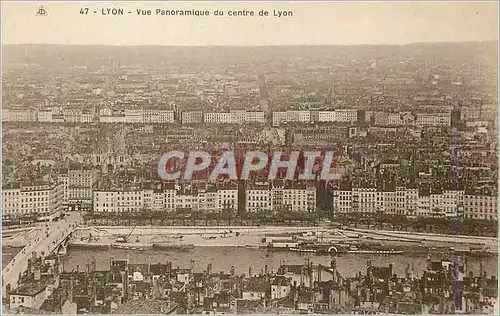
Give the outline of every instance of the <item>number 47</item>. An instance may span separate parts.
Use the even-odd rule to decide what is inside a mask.
[[[89,9],[87,8],[81,8],[80,10],[80,14],[86,14],[84,15],[88,14]]]

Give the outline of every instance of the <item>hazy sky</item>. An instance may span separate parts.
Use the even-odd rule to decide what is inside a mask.
[[[498,5],[496,1],[486,2],[421,2],[417,3],[403,2],[318,2],[314,3],[298,2],[169,2],[66,2],[2,2],[2,44],[34,43],[63,44],[153,45],[299,45],[303,44],[318,45],[336,44],[340,45],[361,44],[401,44],[415,42],[496,40],[498,36]],[[187,9],[210,10],[210,17],[189,17],[155,16],[155,9],[182,10]],[[257,14],[262,8],[269,11],[269,17],[231,17],[227,15],[227,10],[253,10]],[[103,16],[100,11],[107,8],[124,8],[125,16]],[[273,17],[273,10],[293,10],[293,17]],[[136,9],[152,10],[152,16],[137,16]],[[41,4],[49,15],[40,17],[36,14]],[[225,11],[224,17],[217,17],[212,14],[215,9]],[[79,9],[89,7],[88,15],[81,15]]]

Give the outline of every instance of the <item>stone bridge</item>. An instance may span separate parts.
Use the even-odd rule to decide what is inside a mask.
[[[28,264],[28,259],[32,257],[33,251],[38,256],[46,257],[47,256],[55,251],[58,251],[65,246],[72,234],[76,230],[76,225],[72,223],[54,223],[47,227],[41,227],[38,231],[35,238],[26,246],[12,259],[10,263],[5,266],[2,271],[2,289],[3,297],[6,297],[6,292],[9,285],[11,289],[15,289],[18,285],[21,275],[27,270]]]

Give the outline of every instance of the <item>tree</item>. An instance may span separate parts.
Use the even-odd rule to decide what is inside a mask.
[[[228,221],[228,225],[230,225],[233,217],[233,215],[235,211],[233,208],[226,208],[221,211],[221,219]]]

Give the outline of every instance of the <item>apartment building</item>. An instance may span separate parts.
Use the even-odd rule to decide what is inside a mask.
[[[238,208],[238,193],[237,186],[233,186],[235,187],[228,187],[220,188],[217,190],[216,201],[216,206],[217,210],[226,210],[224,209],[237,210]]]
[[[5,187],[2,189],[3,211],[3,218],[5,219],[9,218],[24,217],[29,215],[44,216],[53,215],[63,210],[63,203],[64,190],[61,183],[49,183],[41,182],[33,185],[28,185]]]
[[[234,110],[229,112],[209,113],[204,113],[204,119],[205,123],[226,124],[241,124],[248,123],[252,122],[265,123],[265,113],[260,111],[252,112],[247,111],[243,110]]]
[[[398,126],[402,125],[402,121],[401,118],[400,113],[385,112],[375,112],[373,116],[374,118],[374,125],[379,126]]]
[[[198,124],[203,122],[204,116],[202,111],[186,111],[181,113],[181,123],[184,124]]]
[[[199,204],[199,198],[198,194],[194,194],[190,192],[184,192],[181,194],[177,194],[175,197],[175,203],[174,207],[178,209],[185,209],[198,210],[200,205]]]
[[[465,121],[470,120],[476,120],[480,119],[481,115],[481,108],[479,107],[473,107],[467,106],[469,107],[463,107],[460,109],[461,113],[461,119]]]
[[[417,207],[417,211],[416,215],[419,217],[430,217],[431,215],[431,196],[429,195],[420,195],[418,196]]]
[[[97,212],[112,213],[135,212],[139,212],[145,210],[145,191],[139,189],[135,190],[131,189],[130,190],[112,191],[104,191],[96,190],[93,192],[94,200],[94,211]]]
[[[358,119],[358,111],[354,109],[337,109],[339,110],[335,110],[336,114],[336,117],[338,122],[356,122]]]
[[[290,122],[301,122],[306,123],[311,121],[311,111],[307,110],[291,110],[286,112],[287,114],[287,121]]]
[[[443,203],[442,208],[446,217],[451,218],[456,217],[460,215],[463,215],[464,211],[464,199],[465,191],[455,191],[447,190],[443,192]]]
[[[336,111],[318,111],[318,121],[321,122],[336,122],[337,120],[337,115]]]
[[[233,123],[232,116],[232,114],[228,112],[221,112],[217,113],[204,113],[204,122],[207,123],[224,124],[228,124]]]
[[[240,124],[242,124],[246,122],[246,120],[247,112],[244,110],[232,110],[231,112],[230,110],[231,118],[231,123]]]
[[[87,124],[88,123],[92,123],[94,118],[93,114],[91,113],[85,112],[81,114],[80,122],[83,123]]]
[[[422,209],[419,209],[417,213],[421,216],[427,217],[446,218],[453,218],[458,216],[463,213],[464,191],[444,191],[443,193],[437,194],[431,194],[427,197],[422,197],[421,200]]]
[[[99,119],[101,123],[126,123],[126,121],[125,116],[121,115],[102,116],[102,114]]]
[[[333,190],[332,195],[332,206],[335,213],[359,213],[363,214],[376,213],[381,213],[389,215],[418,216],[428,217],[435,216],[450,216],[457,213],[459,209],[460,193],[453,191],[446,192],[442,194],[437,194],[430,196],[419,196],[418,189],[414,188],[397,187],[395,191],[380,191],[374,188],[353,188],[350,190]],[[436,214],[431,213],[434,208]]]
[[[144,123],[163,124],[168,123],[173,123],[174,121],[174,111],[168,110],[149,109],[145,109],[143,113],[144,118],[143,119]]]
[[[273,192],[269,188],[269,184],[260,184],[262,185],[256,184],[258,185],[253,185],[246,189],[246,200],[245,207],[247,212],[259,212],[257,211],[272,212],[273,210]]]
[[[282,201],[281,205],[277,203],[273,206],[276,208],[282,207],[289,210],[293,212],[314,212],[316,209],[316,187],[308,187],[306,188],[281,188],[274,190],[273,194],[277,194],[282,197]],[[277,191],[281,191],[279,194]]]
[[[464,207],[463,210],[463,217],[470,219],[481,219],[498,220],[498,196],[466,195],[464,195],[463,198]]]
[[[382,207],[382,203],[383,199],[381,192],[377,192],[377,190],[373,188],[354,188],[350,191],[352,192],[351,198],[352,196],[351,206],[354,211],[365,213],[374,213]]]
[[[400,187],[396,187],[396,214],[401,215],[410,216],[414,216],[417,214],[418,204],[418,189],[414,188],[415,189]]]
[[[392,215],[396,215],[397,213],[397,205],[396,200],[397,192],[393,191],[384,191],[383,194],[383,205],[382,210],[384,214]]]
[[[144,111],[141,109],[125,109],[124,112],[125,119],[125,123],[129,123],[132,124],[136,123],[141,124],[139,123],[144,123]]]
[[[333,197],[332,204],[334,212],[343,214],[352,212],[352,190],[334,190],[333,193]]]
[[[64,118],[64,121],[68,123],[81,123],[82,111],[81,109],[64,109],[62,114]]]
[[[93,187],[97,180],[98,176],[98,170],[87,168],[80,166],[69,168],[67,174],[62,175],[62,179],[64,190],[64,203],[68,205],[69,210],[77,210],[81,207],[89,207],[92,205],[93,193]]]
[[[200,191],[198,194],[198,209],[199,209],[205,212],[212,213],[213,213],[218,211],[217,190],[215,187],[211,187],[209,188],[208,188],[204,191]]]
[[[199,190],[176,187],[169,184],[150,189],[136,188],[131,188],[116,190],[95,190],[93,195],[94,199],[93,203],[95,212],[111,212],[115,213],[128,212],[138,212],[147,210],[155,212],[171,212],[182,209],[199,210],[210,212],[218,212],[227,209],[237,210],[238,206],[238,192],[236,187],[217,188],[213,187]]]
[[[374,125],[379,126],[410,126],[415,124],[415,117],[412,113],[408,112],[396,112],[398,113],[390,112],[384,112],[374,112],[373,115],[374,121]]]
[[[272,117],[273,126],[278,126],[284,123],[290,123],[294,122],[299,123],[306,123],[311,121],[311,111],[307,110],[289,110],[291,111],[281,112],[273,112],[273,119]]]
[[[2,109],[2,121],[9,122],[32,122],[36,121],[36,113],[34,110],[28,109],[4,109],[6,108]]]
[[[318,121],[321,122],[342,122],[346,123],[351,122],[356,122],[358,119],[358,111],[354,109],[337,109],[339,110],[329,111],[319,111],[318,114]]]
[[[421,127],[432,126],[434,127],[439,126],[451,126],[451,113],[449,112],[443,112],[441,113],[418,113],[416,117],[416,125]]]
[[[272,115],[272,125],[275,126],[279,126],[284,123],[285,123],[287,119],[287,115],[286,112],[273,112]]]
[[[401,124],[405,126],[411,126],[415,124],[415,122],[416,116],[409,112],[401,112],[400,115]],[[450,116],[451,118],[451,115]]]
[[[245,117],[245,122],[249,123],[254,122],[263,124],[266,123],[265,113],[261,111],[249,111],[251,112],[246,112]]]
[[[316,188],[311,186],[301,185],[292,186],[276,184],[272,187],[267,183],[257,183],[250,186],[245,190],[246,198],[245,207],[248,212],[255,212],[262,211],[267,212],[288,210],[294,212],[314,212],[316,209]]]
[[[37,118],[38,122],[44,122],[49,123],[53,122],[53,114],[52,110],[39,110],[37,113]]]

